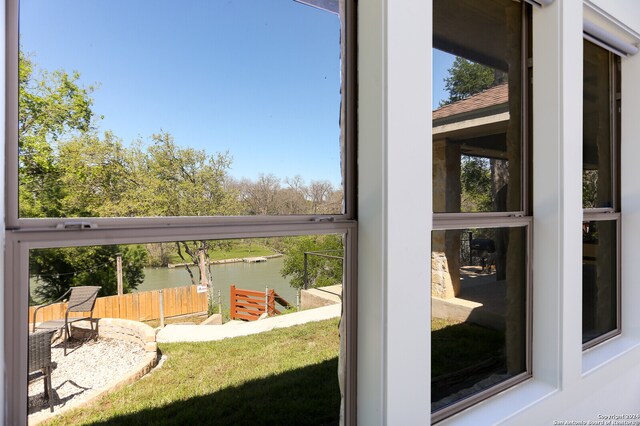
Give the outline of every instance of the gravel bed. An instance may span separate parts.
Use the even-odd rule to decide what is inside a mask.
[[[52,374],[52,382],[54,398],[54,412],[63,407],[90,398],[111,382],[124,377],[143,361],[146,353],[145,349],[134,343],[113,339],[99,338],[96,342],[92,339],[85,341],[70,340],[66,357],[63,353],[63,343],[57,343],[52,348],[52,359],[57,365]],[[37,380],[28,386],[28,413],[30,418],[40,413],[49,413],[48,400],[44,398],[44,387],[43,380]]]

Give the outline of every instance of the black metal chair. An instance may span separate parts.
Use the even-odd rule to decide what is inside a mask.
[[[67,351],[67,343],[71,336],[71,323],[85,320],[89,320],[92,332],[94,332],[93,321],[93,312],[97,295],[101,287],[97,286],[77,286],[70,289],[58,299],[46,305],[42,305],[35,309],[33,317],[33,332],[39,329],[44,330],[57,330],[64,329],[65,336],[64,341],[64,354],[66,357]],[[38,310],[63,300],[69,294],[68,303],[64,319],[58,319],[46,321],[36,325],[36,317]],[[88,316],[69,318],[69,312],[89,312]]]
[[[45,330],[29,334],[28,339],[28,379],[29,383],[42,378],[44,379],[44,396],[48,399],[50,411],[54,412],[53,405],[52,372],[53,366],[51,359],[51,339],[56,330]]]

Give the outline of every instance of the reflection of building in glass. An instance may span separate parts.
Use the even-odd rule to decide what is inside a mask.
[[[434,212],[450,213],[455,212],[505,211],[509,179],[509,152],[520,150],[507,145],[507,131],[509,123],[507,84],[501,84],[463,100],[443,106],[433,112],[433,200]],[[458,231],[449,231],[440,239],[434,239],[432,249],[434,253],[433,294],[446,298],[458,295],[460,291],[460,276],[457,271],[461,262],[460,251],[467,253],[468,266],[473,266],[474,257],[486,258],[478,248],[472,249],[473,232],[463,238]],[[490,252],[497,270],[500,264],[500,275],[504,277],[500,243],[497,257],[494,240]],[[478,160],[476,170],[469,170],[470,159]],[[472,185],[484,176],[489,185]],[[521,163],[518,159],[510,163],[515,165]],[[484,201],[483,206],[474,200]],[[439,271],[448,270],[444,275]]]
[[[432,379],[432,410],[437,410],[500,383],[525,371],[525,301],[526,227],[479,227],[434,231],[432,237],[432,318],[451,322],[450,327],[466,327],[473,337],[469,344],[480,346],[478,340],[485,339],[485,333],[495,333],[491,344],[473,359],[454,367],[449,363],[435,360],[432,364],[437,372],[441,368],[446,372]],[[517,193],[509,195],[509,177],[520,173],[520,138],[508,138],[510,122],[508,84],[503,83],[462,100],[445,105],[433,112],[433,200],[434,212],[446,213],[501,212],[520,209],[521,190],[517,186],[512,190]],[[435,351],[443,345],[438,337],[443,331],[437,330],[432,337]]]

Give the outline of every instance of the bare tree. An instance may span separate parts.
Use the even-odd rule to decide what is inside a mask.
[[[245,179],[241,180],[241,194],[243,201],[247,204],[249,214],[259,215],[278,214],[277,195],[281,188],[279,178],[272,174],[261,174],[255,183]]]
[[[331,183],[327,180],[323,180],[319,181],[311,181],[311,182],[307,189],[307,197],[311,202],[311,213],[313,214],[326,213],[325,205],[329,200],[330,197],[333,192],[333,187]]]
[[[279,204],[281,208],[280,214],[303,214],[307,213],[308,207],[308,202],[305,197],[306,189],[304,180],[301,176],[297,175],[292,178],[285,178],[284,182],[287,186],[287,188],[282,189],[279,194]]]

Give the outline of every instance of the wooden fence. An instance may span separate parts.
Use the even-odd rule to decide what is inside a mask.
[[[120,296],[97,297],[93,317],[98,318],[117,318],[141,321],[160,319],[160,290],[162,292],[164,318],[195,313],[208,312],[208,302],[207,293],[197,293],[197,286],[187,286],[127,294]],[[39,309],[36,322],[64,318],[67,303],[58,303]],[[33,313],[38,306],[32,306],[29,310],[29,322],[33,322]],[[70,317],[85,316],[81,313],[69,313]]]
[[[251,290],[236,289],[235,285],[230,285],[230,319],[239,319],[251,321],[256,320],[267,311],[269,316],[282,314],[275,306],[276,302],[286,308],[290,306],[288,302],[280,296],[272,289],[267,292],[263,292]]]

